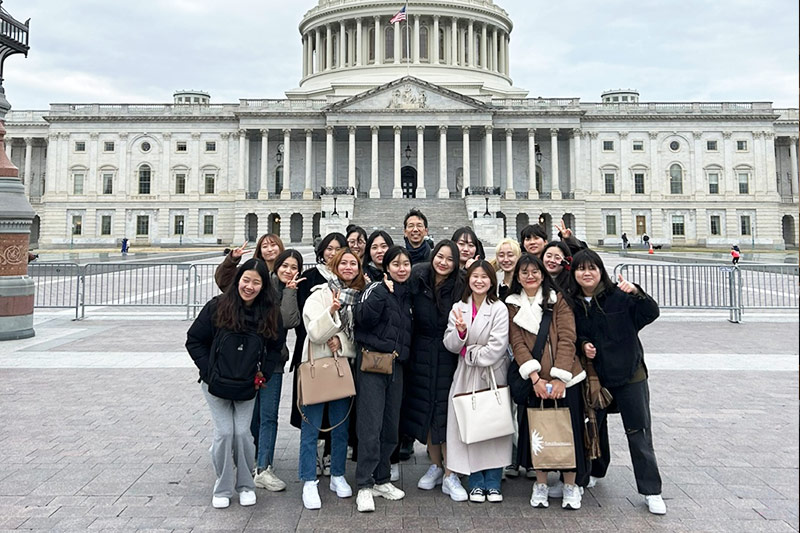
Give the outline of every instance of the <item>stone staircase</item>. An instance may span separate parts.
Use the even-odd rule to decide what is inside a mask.
[[[471,226],[468,217],[465,203],[463,199],[439,199],[435,198],[421,199],[412,198],[392,199],[385,198],[377,199],[364,199],[360,198],[355,200],[354,212],[350,222],[364,228],[368,235],[376,229],[382,229],[390,234],[397,244],[403,245],[403,220],[408,211],[415,208],[421,211],[428,219],[429,234],[437,241],[446,238],[450,238],[456,229],[463,226]]]

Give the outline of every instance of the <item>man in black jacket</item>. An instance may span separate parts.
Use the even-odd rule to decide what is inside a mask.
[[[404,233],[405,247],[409,252],[412,266],[416,264],[429,261],[429,257],[432,246],[426,238],[428,234],[428,221],[425,215],[420,211],[416,209],[411,209],[404,219]]]

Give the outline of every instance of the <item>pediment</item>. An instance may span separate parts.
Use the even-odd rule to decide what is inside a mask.
[[[326,108],[326,112],[359,111],[369,112],[386,111],[414,111],[418,112],[435,111],[488,111],[490,106],[478,100],[411,76],[406,76],[333,104]]]

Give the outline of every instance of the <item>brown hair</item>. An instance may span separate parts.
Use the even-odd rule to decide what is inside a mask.
[[[343,247],[338,250],[328,261],[326,265],[330,271],[340,279],[344,284],[350,288],[360,291],[364,289],[366,285],[361,261],[357,254],[348,247]],[[338,270],[339,264],[341,263],[342,259],[345,254],[350,254],[356,259],[358,267],[358,272],[356,278],[349,282],[347,282],[340,277]]]
[[[465,278],[465,286],[461,301],[465,304],[472,295],[472,290],[469,284],[469,280],[473,272],[479,268],[482,268],[490,281],[490,287],[487,293],[486,298],[489,303],[492,303],[498,300],[497,291],[497,278],[496,273],[490,262],[485,260],[480,260],[474,262],[467,270]]]
[[[218,306],[214,318],[215,327],[223,328],[238,332],[245,331],[245,305],[239,293],[238,285],[241,278],[246,271],[255,270],[262,279],[262,288],[251,305],[258,322],[258,333],[265,337],[277,339],[279,335],[279,310],[280,306],[270,280],[269,272],[265,263],[262,259],[251,258],[238,267],[235,278],[218,300]]]
[[[278,235],[269,233],[270,234],[265,234],[260,237],[257,242],[253,257],[259,259],[264,260],[264,259],[261,253],[261,247],[264,241],[269,240],[276,244],[279,247],[280,251],[279,253],[285,251],[285,247],[282,241]]]

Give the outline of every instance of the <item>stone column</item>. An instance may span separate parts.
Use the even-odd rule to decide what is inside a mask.
[[[414,26],[413,49],[413,60],[414,64],[420,64],[420,16],[415,14],[414,21]]]
[[[401,57],[402,51],[401,47],[402,43],[402,38],[400,26],[400,21],[394,23],[393,28],[394,61],[393,59],[393,64],[400,64]]]
[[[259,198],[264,199],[269,199],[269,175],[268,166],[269,156],[268,129],[260,129],[261,137],[261,151],[260,174],[260,189]]]
[[[702,131],[692,131],[694,143],[692,154],[693,161],[692,170],[693,175],[689,180],[692,185],[688,190],[688,194],[703,195],[704,191],[703,161],[702,140]],[[702,225],[698,222],[698,228]]]
[[[62,194],[69,194],[69,177],[68,173],[69,159],[69,155],[71,150],[70,141],[70,133],[64,132],[59,133],[58,147],[57,174],[64,179],[55,179],[56,192]]]
[[[721,179],[723,179],[725,184],[724,189],[727,194],[736,194],[738,191],[738,186],[735,181],[735,175],[730,167],[731,167],[732,157],[732,143],[731,139],[732,135],[732,131],[723,131],[723,169]]]
[[[618,193],[629,195],[632,189],[630,181],[628,178],[628,171],[626,142],[626,140],[629,132],[623,131],[618,132],[619,138],[619,166],[620,170],[619,181],[620,186],[617,192]],[[629,200],[629,196],[625,198]]]
[[[503,73],[507,76],[511,75],[510,74],[510,34],[506,33],[503,40],[503,44],[505,53],[504,69]]]
[[[432,64],[439,64],[440,59],[439,54],[440,41],[439,40],[439,15],[433,15],[433,48],[428,55],[430,55]]]
[[[480,67],[484,69],[488,69],[487,46],[487,25],[484,23],[481,30],[481,46]]]
[[[417,133],[417,186],[415,194],[417,198],[426,198],[426,190],[424,174],[424,136],[425,126],[420,125],[416,127]]]
[[[24,140],[25,144],[24,165],[24,171],[23,175],[24,181],[24,190],[25,196],[29,198],[31,193],[31,180],[32,170],[31,166],[33,137],[25,137]],[[95,157],[91,159],[93,165],[96,161],[96,142],[97,134],[93,133],[93,142],[95,146]],[[93,170],[90,166],[90,173]]]
[[[536,145],[535,138],[535,129],[530,127],[527,131],[528,135],[528,157],[529,155],[528,168],[529,181],[528,190],[528,200],[534,200],[539,198],[539,194],[536,188],[536,154],[535,149]]]
[[[749,193],[759,195],[766,192],[766,185],[764,173],[765,165],[763,154],[763,141],[762,143],[763,132],[759,131],[754,131],[752,144],[753,162],[752,188]]]
[[[357,198],[358,192],[356,189],[356,167],[355,163],[356,147],[355,143],[356,127],[354,126],[348,126],[348,187],[352,188],[354,194]]]
[[[793,195],[797,193],[798,181],[798,157],[797,153],[798,137],[794,136],[790,138],[790,143],[789,147],[790,151],[791,169],[791,180],[790,180],[792,192]]]
[[[650,158],[650,176],[649,185],[650,189],[645,188],[645,193],[661,193],[662,189],[660,185],[663,179],[663,174],[659,168],[658,147],[658,131],[648,131]],[[597,132],[591,132],[594,134],[592,138],[596,142]],[[602,175],[601,178],[601,187],[600,192],[603,193]],[[598,161],[596,152],[594,152],[595,157],[594,162]],[[595,172],[595,164],[590,167]]]
[[[770,131],[764,131],[764,143],[765,165],[767,177],[767,192],[771,194],[778,194],[778,188],[775,157],[774,138],[774,132]]]
[[[450,65],[456,65],[459,63],[458,58],[459,58],[458,45],[458,23],[456,18],[451,18],[451,58]]]
[[[362,66],[362,60],[363,50],[362,39],[363,33],[362,18],[358,17],[356,20],[356,34],[355,45],[356,49],[355,58],[355,66]]]
[[[461,191],[459,191],[461,197],[464,197],[464,189],[470,187],[471,183],[470,174],[470,126],[462,126],[462,141],[463,161],[462,165],[463,169],[463,187]]]
[[[307,75],[307,50],[308,48],[305,34],[301,36],[302,46],[302,58],[303,56],[302,75],[304,79]]]
[[[467,43],[465,48],[466,48],[468,56],[467,61],[469,67],[475,67],[475,62],[474,55],[475,57],[474,34],[474,22],[470,19],[468,23]]]
[[[119,134],[119,190],[123,199],[129,194],[128,185],[127,158],[128,150],[128,132],[123,132]],[[56,156],[58,152],[52,153],[51,148],[57,147],[57,142],[53,143],[49,143],[48,150],[48,168],[51,157],[54,165],[52,173],[48,170],[47,182],[50,192],[55,192],[56,165],[57,161]]]
[[[315,30],[315,43],[314,48],[316,52],[316,64],[315,73],[321,72],[324,68],[322,61],[323,54],[320,46],[321,40],[321,32],[318,26]]]
[[[550,129],[551,141],[551,199],[556,200],[561,198],[561,194],[559,181],[558,152],[558,129],[555,128]]]
[[[332,30],[330,24],[326,24],[326,49],[324,63],[325,67],[324,70],[327,71],[331,70],[332,66]]]
[[[247,184],[246,173],[246,164],[245,153],[247,137],[247,132],[243,129],[238,130],[239,139],[239,143],[238,176],[237,191],[245,192]]]
[[[313,199],[312,180],[313,143],[313,129],[305,129],[305,187],[303,193],[303,199],[306,200]]]
[[[394,155],[393,159],[394,167],[394,185],[392,195],[393,198],[402,198],[403,195],[401,179],[401,138],[402,126],[394,126]]]
[[[375,31],[374,37],[375,55],[375,65],[382,64],[382,60],[381,39],[382,29],[380,23],[380,19],[379,15],[374,17]]]
[[[333,126],[326,126],[326,142],[325,187],[333,187],[333,130],[334,130]]]
[[[190,149],[192,160],[191,166],[196,177],[194,181],[197,185],[195,189],[189,191],[191,192],[196,192],[200,194],[204,194],[205,190],[204,176],[200,168],[200,151],[199,146],[200,134],[195,132],[190,134],[192,141]],[[249,189],[249,142],[245,159],[245,166],[248,179],[245,179],[244,184],[244,189],[246,193]]]
[[[586,191],[585,178],[581,171],[581,153],[582,131],[578,128],[572,129],[572,135],[571,139],[573,143],[572,150],[572,156],[574,163],[572,167],[573,170],[571,178],[572,192],[582,191]]]
[[[171,179],[170,164],[171,150],[169,149],[171,141],[171,132],[166,132],[162,134],[162,141],[165,148],[162,155],[162,163],[161,178],[158,180],[161,185],[160,189],[160,193],[164,198],[168,198],[171,192]],[[98,189],[102,192],[102,179]],[[114,190],[115,194],[118,191]]]
[[[439,128],[440,139],[439,148],[439,186],[438,197],[444,199],[449,198],[449,192],[447,184],[447,125],[440,125]]]
[[[499,51],[498,67],[497,71],[502,74],[505,73],[506,54],[505,45],[504,46],[505,40],[505,33],[501,31],[499,35],[500,40]]]
[[[506,199],[515,199],[516,195],[514,190],[513,175],[513,129],[508,127],[505,131],[506,143],[506,190],[505,195]]]
[[[498,44],[498,32],[497,27],[493,27],[492,32],[492,42],[491,65],[491,69],[494,71],[498,71],[498,52],[497,48]]]
[[[371,126],[371,177],[369,195],[370,198],[380,198],[379,177],[379,171],[378,167],[379,163],[378,152],[378,138],[379,126]]]
[[[230,146],[231,133],[227,131],[220,132],[221,144],[220,154],[221,166],[220,176],[224,179],[226,193],[227,192],[233,192],[233,184],[231,178],[231,166],[229,155],[231,151]],[[170,178],[170,191],[174,191],[171,180],[172,175]]]
[[[345,25],[344,21],[340,21],[339,30],[339,56],[337,64],[337,68],[341,68],[345,67],[346,63],[346,36]]]
[[[484,174],[485,174],[485,186],[490,188],[490,189],[494,187],[493,165],[493,126],[485,126],[485,154],[486,166]]]
[[[283,180],[282,189],[280,194],[281,199],[286,200],[291,199],[291,129],[283,129],[283,143],[284,147],[283,158]]]
[[[7,157],[10,161],[11,157],[13,138],[7,137],[6,140],[5,151]]]

